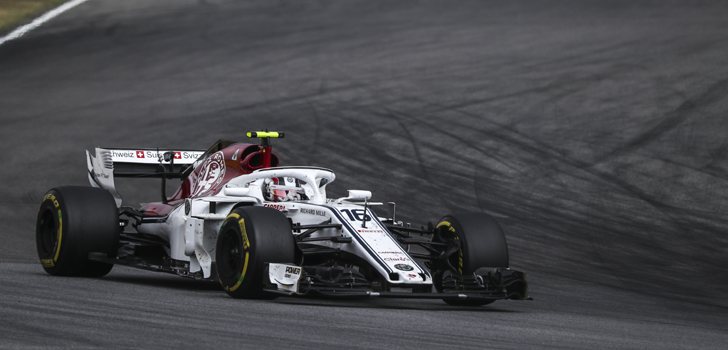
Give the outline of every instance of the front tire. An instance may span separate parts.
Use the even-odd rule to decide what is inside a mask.
[[[272,297],[273,295],[263,291],[264,281],[266,277],[266,263],[285,263],[292,264],[295,260],[295,242],[293,237],[290,223],[285,215],[276,210],[263,207],[240,207],[233,210],[227,217],[220,229],[216,245],[216,271],[218,280],[225,291],[234,298],[259,298]]]
[[[446,215],[437,224],[433,240],[440,243],[447,243],[450,247],[444,250],[441,257],[432,261],[433,271],[433,283],[438,293],[443,291],[443,275],[450,274],[456,276],[472,275],[481,268],[509,267],[508,247],[503,230],[494,218],[486,214],[478,213],[465,213],[456,215]],[[444,299],[445,302],[451,305],[466,306],[478,306],[492,303],[492,300],[472,300]]]
[[[103,253],[112,258],[116,256],[120,232],[117,207],[113,196],[105,190],[89,187],[68,186],[55,188],[46,193],[39,209],[36,225],[36,243],[38,256],[45,271],[52,275],[99,277],[104,276],[112,269],[113,265],[87,259],[90,252]]]

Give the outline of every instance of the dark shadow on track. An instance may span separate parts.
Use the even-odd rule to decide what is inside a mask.
[[[522,313],[522,311],[507,309],[507,304],[498,305],[492,304],[485,306],[468,307],[460,306],[450,306],[439,300],[430,300],[426,301],[409,299],[405,300],[390,299],[386,300],[364,299],[341,300],[333,299],[319,299],[307,297],[281,297],[274,300],[277,303],[287,305],[301,305],[321,307],[342,308],[386,309],[389,310],[411,310],[434,311],[456,311],[475,312],[498,313]]]
[[[103,278],[104,280],[121,283],[125,283],[171,289],[190,290],[218,291],[224,294],[224,291],[222,290],[217,282],[196,280],[174,276],[144,275],[145,276],[129,275],[115,275],[113,274]]]

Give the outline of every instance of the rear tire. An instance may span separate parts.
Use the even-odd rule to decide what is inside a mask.
[[[89,187],[68,186],[55,188],[46,193],[39,209],[36,225],[36,243],[38,256],[45,271],[52,275],[99,277],[106,275],[114,265],[87,259],[90,252],[99,252],[113,258],[117,252],[120,232],[117,207],[113,196],[105,190]]]
[[[266,263],[281,263],[294,264],[296,247],[289,220],[283,214],[276,210],[263,207],[241,207],[233,210],[222,224],[217,240],[216,249],[216,272],[218,280],[224,290],[234,298],[259,298],[274,297],[275,295],[263,291],[264,281],[266,277]]]
[[[437,224],[433,240],[442,243],[451,243],[452,253],[439,260],[432,261],[433,271],[433,283],[438,292],[442,291],[442,282],[443,274],[448,273],[461,276],[474,274],[479,268],[488,267],[509,267],[508,247],[503,230],[494,218],[486,214],[478,213],[465,213],[456,215],[446,215]],[[462,306],[477,306],[489,304],[494,301],[443,299],[447,304]]]

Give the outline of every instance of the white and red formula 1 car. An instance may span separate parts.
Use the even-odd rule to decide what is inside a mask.
[[[271,297],[277,294],[358,297],[438,298],[455,305],[484,305],[498,299],[527,299],[527,284],[523,273],[509,269],[508,245],[500,226],[493,218],[481,213],[447,214],[434,224],[417,229],[396,221],[393,209],[391,217],[381,218],[371,208],[383,203],[370,202],[371,192],[351,189],[345,198],[327,199],[326,188],[336,177],[331,170],[319,167],[281,166],[270,145],[270,139],[283,137],[283,132],[247,132],[248,137],[261,139],[261,145],[218,141],[206,151],[96,148],[93,154],[87,152],[88,176],[92,187],[57,187],[47,192],[38,211],[36,231],[37,251],[43,268],[51,275],[82,276],[104,276],[117,264],[201,279],[216,279],[228,294],[237,298]],[[122,177],[160,177],[162,184],[162,201],[134,207],[124,205],[113,181]],[[181,187],[169,197],[165,192],[166,181],[172,178],[181,179]]]

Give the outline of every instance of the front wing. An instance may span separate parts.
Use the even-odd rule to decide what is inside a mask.
[[[518,300],[532,300],[528,295],[528,288],[525,274],[519,271],[503,268],[499,268],[469,276],[445,276],[439,291],[433,291],[431,285],[406,285],[388,288],[374,288],[370,284],[352,283],[345,285],[324,285],[314,283],[300,266],[270,263],[267,270],[268,277],[265,281],[265,290],[269,292],[286,295],[313,296],[343,298],[366,298],[370,297],[389,298],[406,298],[429,299],[487,301],[507,299]]]

